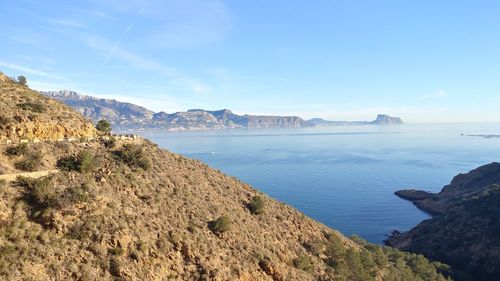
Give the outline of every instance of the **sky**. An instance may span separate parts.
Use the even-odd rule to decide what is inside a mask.
[[[85,0],[73,1],[51,0],[0,0],[0,70],[9,76],[25,75],[31,88],[41,90],[72,90],[83,94],[135,103],[156,111],[175,112],[192,108],[215,109],[229,108],[237,113],[288,115],[297,115],[306,118],[319,117],[332,120],[373,120],[378,113],[394,115],[412,123],[469,122],[500,122],[500,1],[494,0],[376,0],[306,0],[230,0]]]

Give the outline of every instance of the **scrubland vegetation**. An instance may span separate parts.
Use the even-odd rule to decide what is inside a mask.
[[[0,106],[5,108],[2,115],[3,120],[14,120],[6,126],[10,129],[0,131],[0,136],[14,137],[12,130],[34,137],[41,136],[47,141],[25,145],[0,145],[1,172],[13,174],[25,171],[42,171],[58,169],[58,173],[38,178],[19,177],[14,181],[0,183],[0,279],[5,280],[280,280],[382,280],[429,281],[446,280],[447,266],[430,262],[423,257],[373,245],[356,238],[351,239],[307,217],[291,207],[265,196],[248,185],[209,167],[201,162],[168,152],[145,140],[133,141],[113,140],[85,142],[49,142],[63,133],[67,136],[93,135],[96,131],[81,116],[58,103],[46,99],[0,74]]]

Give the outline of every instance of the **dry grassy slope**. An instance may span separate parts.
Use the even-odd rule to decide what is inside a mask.
[[[274,280],[366,280],[346,278],[346,272],[337,271],[326,263],[327,257],[320,245],[326,245],[329,234],[343,243],[342,248],[362,251],[363,247],[290,207],[265,196],[266,207],[264,214],[254,215],[247,209],[247,203],[259,192],[235,179],[210,168],[205,164],[160,149],[145,140],[141,145],[152,160],[152,167],[147,171],[132,168],[116,160],[113,151],[120,150],[120,143],[110,150],[99,143],[92,143],[87,146],[75,143],[47,143],[31,144],[31,149],[50,151],[54,155],[71,155],[83,149],[92,150],[98,163],[92,173],[62,172],[53,176],[52,190],[65,190],[90,181],[92,200],[56,208],[48,208],[38,215],[36,205],[22,199],[26,191],[14,183],[0,188],[0,275],[10,280],[19,280],[30,276],[37,280],[62,280],[66,279],[85,280],[171,280],[272,280],[273,276],[265,273],[260,264],[265,259],[275,273]],[[222,215],[228,215],[232,221],[231,229],[221,236],[214,234],[206,224]],[[311,272],[297,269],[292,264],[293,259],[303,255],[311,258],[314,266]],[[376,269],[377,280],[445,280],[438,277],[431,279],[390,279],[381,276],[392,274],[393,266],[389,264]],[[364,251],[364,255],[374,258],[375,254]],[[407,267],[408,276],[413,276]]]
[[[15,141],[21,138],[36,139],[51,139],[53,140],[66,137],[73,137],[77,138],[95,136],[95,130],[92,124],[88,122],[79,114],[69,107],[59,102],[49,98],[44,97],[25,86],[19,85],[0,72],[0,108],[2,109],[0,113],[0,139],[10,139]],[[38,112],[30,109],[24,109],[18,106],[24,104],[42,104],[42,112]]]
[[[18,172],[16,164],[36,151],[41,153],[41,164],[36,170],[50,170],[56,168],[57,160],[86,150],[94,155],[94,167],[85,173],[62,171],[47,178],[44,184],[29,185],[13,182],[0,182],[0,280],[7,280],[361,280],[445,280],[425,258],[367,244],[358,244],[295,210],[264,195],[265,203],[264,214],[253,215],[246,206],[251,198],[260,193],[247,185],[204,164],[166,151],[147,141],[139,141],[138,145],[151,162],[151,167],[146,170],[134,167],[117,158],[117,152],[122,151],[124,143],[119,141],[113,146],[102,142],[80,143],[48,142],[30,143],[27,152],[18,156],[9,155],[7,145],[0,145],[0,158],[5,173]],[[68,130],[86,124],[81,116],[56,102],[44,98],[1,77],[2,89],[1,104],[8,115],[25,114],[17,110],[18,99],[44,104],[52,114],[38,114],[32,119],[57,123]],[[208,223],[225,214],[232,220],[230,230],[218,236],[210,230]],[[18,127],[35,124],[26,116]],[[0,130],[2,134],[10,134],[9,128]],[[306,257],[300,262],[292,263],[297,257]]]

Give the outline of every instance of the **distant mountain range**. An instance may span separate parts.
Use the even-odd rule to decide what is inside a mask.
[[[169,113],[152,111],[140,106],[110,99],[102,99],[69,91],[53,91],[51,92],[40,92],[44,95],[59,100],[75,109],[95,122],[102,119],[108,120],[116,129],[156,129],[179,130],[245,128],[290,128],[313,127],[368,125],[400,125],[404,122],[399,118],[381,114],[373,121],[331,121],[318,118],[305,120],[297,116],[278,116],[238,115],[227,109],[212,111],[200,109],[193,109],[183,112]]]

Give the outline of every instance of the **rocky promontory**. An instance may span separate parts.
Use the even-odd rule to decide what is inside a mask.
[[[423,254],[429,258],[450,264],[454,270],[456,280],[478,281],[500,280],[500,238],[498,234],[500,230],[500,163],[492,163],[473,170],[465,174],[461,174],[454,177],[450,184],[444,187],[441,192],[435,194],[424,191],[414,190],[403,190],[396,192],[399,197],[411,201],[419,208],[434,215],[432,219],[424,221],[409,231],[402,233],[396,231],[386,242],[387,245],[404,250]]]

